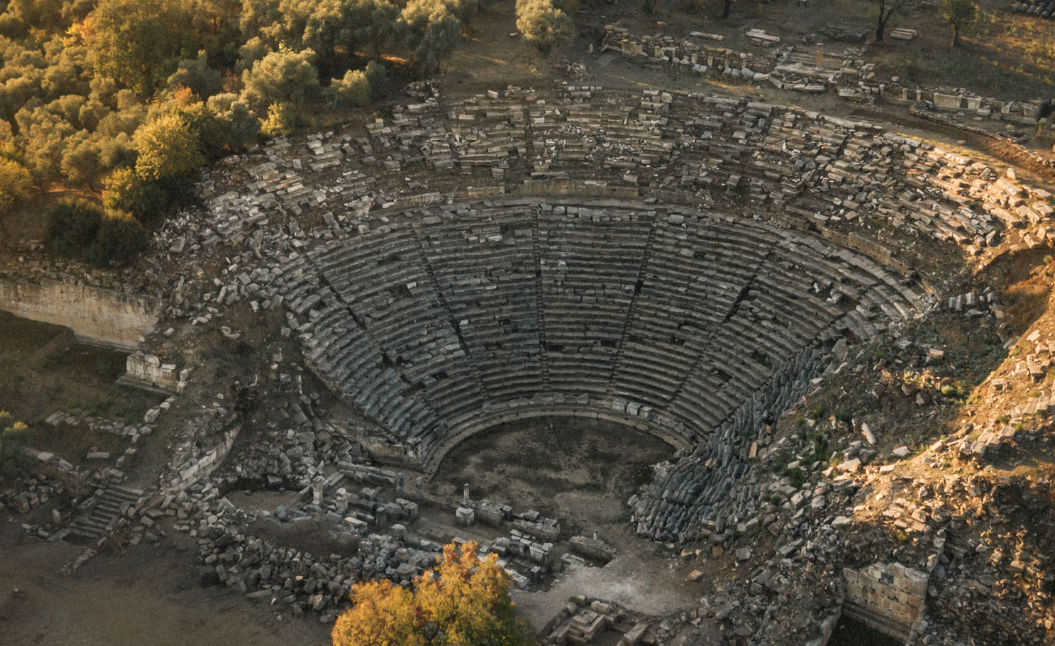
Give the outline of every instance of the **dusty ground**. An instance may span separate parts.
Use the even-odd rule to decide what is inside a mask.
[[[121,553],[98,555],[70,577],[63,577],[57,570],[77,556],[80,548],[60,543],[49,543],[23,535],[17,523],[0,518],[0,606],[0,642],[7,646],[65,644],[71,646],[135,646],[143,644],[162,646],[195,646],[203,644],[286,645],[290,644],[319,645],[328,643],[328,628],[313,618],[277,620],[264,605],[256,605],[222,588],[201,588],[197,581],[192,539],[176,536],[151,546],[144,544]]]
[[[672,455],[671,447],[653,436],[613,424],[578,418],[539,418],[515,423],[473,436],[449,453],[431,483],[432,491],[442,498],[453,500],[461,496],[463,483],[469,483],[472,499],[488,498],[511,505],[519,512],[531,508],[558,519],[571,530],[590,531],[615,524],[624,525],[627,517],[625,502],[638,486],[650,479],[651,465]]]
[[[570,597],[581,595],[600,598],[618,603],[631,610],[655,616],[667,616],[684,607],[694,600],[706,582],[700,585],[690,584],[686,577],[689,571],[684,564],[656,550],[645,541],[637,537],[627,528],[622,531],[612,528],[604,534],[611,542],[622,547],[618,556],[604,567],[584,566],[573,566],[559,575],[549,589],[536,592],[514,591],[513,598],[523,616],[535,627],[541,627],[564,606]]]
[[[328,644],[328,629],[314,618],[277,620],[269,610],[219,588],[199,588],[194,540],[177,534],[156,545],[142,545],[118,554],[99,554],[69,578],[58,571],[80,554],[80,547],[28,537],[20,530],[20,522],[43,522],[36,512],[25,518],[0,513],[0,644],[14,646],[25,644],[85,646],[235,644]],[[141,420],[144,410],[160,401],[156,395],[114,385],[114,380],[124,372],[124,353],[79,344],[67,329],[17,318],[0,311],[0,363],[6,367],[0,377],[0,409],[30,424],[30,446],[55,452],[77,464],[88,450],[123,451],[128,441],[107,433],[94,433],[83,427],[52,428],[40,422],[53,412],[78,407],[102,417],[132,421]],[[164,438],[149,438],[162,446]]]
[[[537,627],[543,625],[572,595],[584,594],[612,599],[634,610],[657,615],[671,614],[702,589],[686,580],[687,565],[659,546],[636,537],[626,522],[625,499],[648,474],[648,465],[669,456],[671,447],[651,436],[621,427],[578,420],[554,419],[522,423],[476,436],[450,453],[432,486],[442,496],[460,497],[462,480],[473,482],[473,498],[487,496],[513,504],[519,511],[532,507],[561,520],[566,533],[594,530],[621,549],[619,556],[605,567],[575,567],[563,573],[548,591],[516,594],[521,614]],[[327,644],[327,628],[312,618],[279,620],[264,607],[221,588],[198,586],[194,539],[174,533],[157,545],[142,544],[117,554],[100,554],[68,578],[57,571],[77,556],[80,548],[26,537],[15,520],[3,519],[0,530],[0,632],[3,644],[113,645],[150,643],[168,646],[199,644]],[[331,528],[314,521],[283,523],[261,518],[251,531],[289,545],[317,552],[343,551],[350,547],[332,539]],[[294,501],[295,493],[232,491],[227,498],[248,509],[273,511]],[[412,531],[427,529],[439,534],[467,533],[449,523],[449,510],[440,503],[425,506],[422,520]],[[478,526],[469,537],[488,538],[498,534]]]
[[[522,613],[536,628],[545,624],[572,596],[580,594],[612,600],[638,612],[661,616],[670,614],[698,595],[708,582],[688,583],[688,565],[662,546],[636,536],[628,522],[627,498],[652,475],[650,466],[672,455],[671,447],[656,437],[611,423],[575,418],[542,418],[514,423],[474,436],[448,454],[430,485],[438,497],[451,500],[460,499],[463,483],[469,483],[472,499],[487,498],[512,505],[517,512],[532,508],[560,521],[564,540],[577,533],[597,532],[600,537],[617,547],[619,555],[604,567],[573,567],[559,575],[548,591],[515,593],[514,599]],[[456,529],[465,534],[486,528]]]
[[[43,424],[42,419],[59,410],[70,412],[78,408],[95,416],[131,423],[140,421],[145,411],[163,398],[159,395],[117,385],[114,381],[125,372],[125,354],[117,351],[79,344],[69,329],[15,317],[0,311],[0,364],[5,368],[0,374],[0,410],[11,412],[12,418],[30,424],[29,444],[38,449],[52,451],[75,464],[80,464],[86,452],[97,450],[118,454],[128,446],[128,441],[108,433],[90,431],[87,427],[55,428]]]
[[[19,419],[34,421],[55,411],[57,406],[81,406],[87,409],[114,413],[119,416],[140,412],[136,405],[141,403],[134,390],[115,387],[112,383],[124,372],[125,355],[119,352],[78,344],[71,331],[66,328],[22,319],[0,310],[0,363],[6,367],[0,378],[0,409],[6,409]]]
[[[863,58],[877,63],[877,73],[885,77],[898,76],[904,81],[929,86],[965,87],[983,95],[1024,100],[1050,96],[1055,80],[1050,73],[1055,22],[1008,13],[1006,0],[980,0],[979,19],[974,26],[961,32],[961,47],[951,48],[951,29],[942,17],[936,3],[914,3],[888,23],[887,30],[900,26],[916,29],[920,37],[908,42],[887,38],[875,43],[874,3],[851,0],[811,0],[807,8],[792,0],[768,2],[735,2],[729,19],[720,19],[721,2],[666,2],[663,9],[650,17],[641,10],[641,0],[623,0],[609,4],[594,5],[576,17],[586,37],[597,37],[604,24],[617,22],[639,33],[662,33],[683,36],[694,30],[725,35],[722,45],[743,51],[760,51],[744,36],[747,29],[758,28],[782,37],[781,45],[795,45],[802,51],[814,51],[818,46],[830,53],[841,54],[849,47],[863,49]],[[865,32],[864,40],[856,43],[838,42],[819,34],[826,25],[846,25]]]

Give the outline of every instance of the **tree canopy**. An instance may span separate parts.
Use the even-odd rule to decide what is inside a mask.
[[[453,544],[445,547],[439,564],[415,579],[412,591],[385,580],[357,584],[350,595],[354,606],[338,617],[331,634],[334,646],[524,646],[533,643],[525,627],[516,621],[509,595],[511,581],[492,553],[482,560],[477,557],[478,544],[470,542],[460,548]]]
[[[150,97],[177,68],[178,61],[196,51],[190,3],[179,0],[154,0],[148,3],[137,0],[101,0],[85,24],[85,40],[91,62],[100,75],[109,77],[143,97]]]
[[[953,28],[953,35],[951,45],[958,48],[960,42],[959,40],[960,30],[971,26],[977,20],[978,14],[977,6],[973,0],[942,0],[941,8],[943,17]]]
[[[556,7],[551,0],[517,0],[516,7],[517,20],[516,24],[517,28],[527,40],[535,44],[543,53],[547,53],[556,45],[569,42],[574,37],[574,24],[564,11]]]
[[[14,420],[8,411],[0,410],[0,481],[12,479],[22,475],[28,471],[30,463],[25,451],[27,441],[28,427],[24,423]]]
[[[242,79],[244,86],[243,96],[252,105],[258,108],[264,108],[278,102],[301,104],[318,97],[320,85],[318,73],[313,63],[316,57],[315,52],[309,48],[298,52],[285,50],[269,53],[262,59],[253,63],[251,68],[243,71]]]
[[[135,167],[136,174],[141,178],[148,181],[188,181],[204,163],[205,159],[199,147],[199,139],[198,134],[181,114],[173,112],[158,117],[140,127],[135,133],[134,140],[137,156]]]
[[[464,22],[479,4],[475,0],[99,0],[9,0],[0,4],[0,218],[16,212],[38,191],[96,196],[115,223],[129,215],[149,219],[182,200],[201,166],[225,154],[244,150],[269,135],[288,134],[320,113],[364,106],[380,95],[386,76],[428,74],[439,68],[458,42]],[[61,243],[50,248],[73,249]]]

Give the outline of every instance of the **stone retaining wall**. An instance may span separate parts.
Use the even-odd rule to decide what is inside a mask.
[[[84,285],[75,282],[45,279],[35,282],[0,279],[0,309],[24,318],[71,328],[78,338],[87,342],[131,350],[138,344],[140,335],[154,326],[157,320],[153,305],[146,299],[128,295],[112,290]]]
[[[875,563],[858,571],[845,567],[846,595],[843,613],[884,633],[902,639],[909,639],[914,625],[923,614],[923,607],[927,590],[928,578],[927,574],[896,563],[886,564]]]
[[[225,431],[220,442],[215,446],[207,451],[198,459],[187,465],[180,468],[176,476],[163,490],[169,492],[181,491],[208,476],[223,462],[234,443],[241,429],[241,424],[235,424]]]

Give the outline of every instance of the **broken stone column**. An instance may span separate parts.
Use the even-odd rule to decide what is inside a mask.
[[[456,510],[456,517],[459,523],[465,526],[469,526],[473,524],[475,520],[475,513],[473,509],[468,507],[458,507]]]

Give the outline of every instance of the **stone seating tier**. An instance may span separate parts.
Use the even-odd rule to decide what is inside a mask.
[[[528,416],[532,410],[573,409],[579,414],[608,414],[614,406],[655,431],[689,444],[709,435],[754,396],[785,365],[807,349],[824,347],[847,333],[864,338],[918,312],[919,290],[869,259],[814,237],[753,222],[631,202],[567,200],[548,202],[519,198],[444,205],[387,214],[384,226],[327,242],[300,258],[283,282],[286,302],[314,371],[427,465],[469,429],[485,429],[485,419]]]
[[[959,245],[968,256],[992,255],[991,247],[1023,248],[1045,241],[1052,196],[984,163],[865,124],[788,107],[688,93],[563,86],[547,93],[513,88],[447,104],[434,92],[363,129],[281,140],[216,168],[232,180],[202,182],[206,218],[174,238],[172,254],[212,252],[222,244],[247,247],[270,262],[272,278],[254,281],[285,310],[312,370],[406,449],[407,457],[430,467],[458,438],[502,420],[551,413],[610,415],[667,437],[708,457],[643,497],[634,515],[643,534],[672,537],[693,523],[722,521],[707,501],[725,497],[759,426],[807,387],[832,345],[871,337],[926,308],[925,287],[906,278],[935,247]],[[716,50],[692,53],[696,65],[752,67]]]

